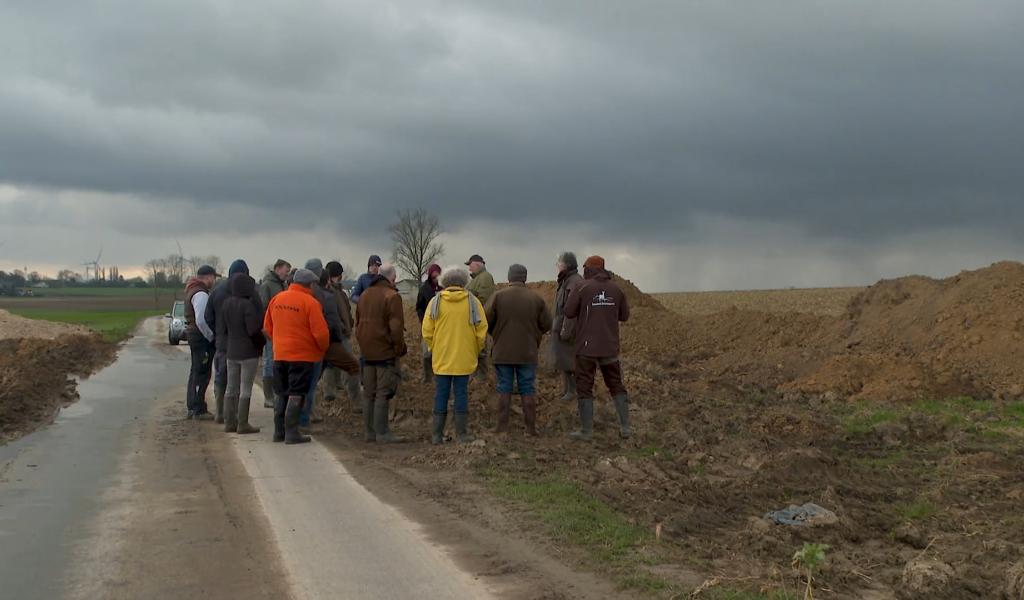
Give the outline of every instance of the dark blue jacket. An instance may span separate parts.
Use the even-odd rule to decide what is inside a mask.
[[[358,303],[360,295],[367,290],[377,276],[368,272],[360,275],[355,286],[354,287],[351,296],[352,303]]]

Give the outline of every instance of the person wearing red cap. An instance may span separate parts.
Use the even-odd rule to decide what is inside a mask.
[[[621,438],[631,437],[628,409],[628,394],[622,380],[622,372],[620,360],[619,323],[629,319],[629,306],[625,295],[619,286],[613,282],[601,256],[591,256],[584,262],[584,282],[571,292],[564,309],[565,318],[576,319],[575,338],[576,366],[575,372],[581,428],[569,435],[576,440],[587,441],[592,438],[595,373],[599,369],[613,399],[619,419]]]
[[[428,267],[425,279],[420,288],[417,296],[416,305],[416,310],[421,326],[424,319],[428,305],[433,298],[443,289],[440,285],[438,280],[442,270],[439,264],[434,263]],[[433,382],[432,361],[432,357],[424,341],[422,344],[422,351],[423,355],[422,360],[424,373],[423,380],[424,384]]]

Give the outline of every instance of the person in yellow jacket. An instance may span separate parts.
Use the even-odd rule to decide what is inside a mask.
[[[435,396],[432,437],[433,444],[442,444],[444,440],[444,430],[448,409],[448,402],[454,387],[455,422],[457,441],[464,443],[472,441],[467,431],[468,417],[468,384],[470,376],[477,368],[479,355],[485,347],[488,329],[484,308],[481,302],[465,289],[470,277],[467,269],[460,266],[446,268],[439,279],[444,289],[431,300],[427,307],[422,324],[422,337],[432,356],[432,368],[435,375]]]

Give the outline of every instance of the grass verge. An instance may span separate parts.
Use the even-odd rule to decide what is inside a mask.
[[[13,314],[27,318],[44,320],[83,325],[100,333],[105,340],[114,343],[122,341],[131,336],[140,321],[145,318],[162,314],[159,310],[140,310],[126,311],[104,310],[57,310],[42,308],[16,308],[8,310]]]

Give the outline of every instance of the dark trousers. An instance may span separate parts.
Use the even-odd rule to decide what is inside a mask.
[[[187,336],[191,355],[191,365],[188,380],[186,399],[187,408],[190,414],[201,414],[209,411],[205,400],[206,392],[211,376],[213,355],[215,350],[213,343],[209,341],[199,332],[189,332]]]
[[[596,370],[600,370],[605,383],[613,397],[618,395],[627,393],[622,380],[622,373],[621,364],[618,357],[600,358],[594,358],[577,355],[575,375],[578,397],[582,399],[594,399],[594,387],[596,379]]]
[[[213,358],[213,380],[216,386],[224,389],[227,385],[227,365],[226,350],[215,350]]]

